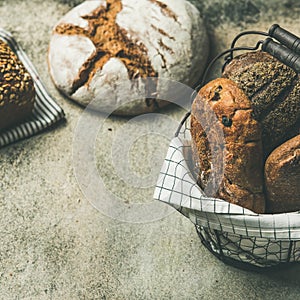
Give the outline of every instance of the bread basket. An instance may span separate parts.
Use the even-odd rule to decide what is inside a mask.
[[[170,205],[192,221],[203,244],[209,251],[222,261],[243,269],[262,270],[284,266],[300,261],[300,211],[288,213],[274,214],[258,214],[242,207],[216,198],[207,197],[202,189],[197,185],[197,175],[193,174],[194,166],[191,153],[191,137],[189,127],[189,122],[190,113],[186,113],[175,135],[171,142],[158,179],[154,194],[154,198]],[[282,28],[275,23],[268,32],[248,31],[238,34],[231,44],[231,48],[221,53],[212,60],[205,71],[202,81],[191,96],[192,102],[197,92],[203,86],[212,67],[222,56],[227,55],[222,70],[233,59],[233,52],[242,50],[255,51],[262,45],[262,50],[268,53],[300,74],[300,38]],[[234,47],[240,37],[250,34],[255,34],[269,37],[264,41],[258,41],[255,47]],[[277,42],[271,40],[276,38]]]
[[[188,114],[184,119],[175,137],[172,139],[157,182],[154,194],[154,198],[170,205],[190,220],[195,226],[203,245],[213,254],[222,261],[243,269],[261,270],[267,268],[285,266],[300,260],[300,212],[277,214],[258,214],[244,208],[220,199],[206,197],[203,190],[198,186],[193,173],[193,163],[191,153],[191,138],[189,128],[189,119]]]

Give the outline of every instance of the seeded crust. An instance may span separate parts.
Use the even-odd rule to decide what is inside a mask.
[[[232,61],[224,70],[223,77],[233,80],[244,92],[251,101],[254,118],[260,122],[262,127],[262,135],[264,151],[264,156],[267,157],[272,150],[291,137],[291,133],[295,131],[295,127],[299,128],[300,114],[300,83],[299,76],[290,68],[280,62],[265,52],[260,51],[256,52],[250,52],[236,57]]]
[[[216,151],[217,148],[223,149],[223,170],[224,174],[219,188],[215,194],[211,194],[207,196],[217,197],[259,213],[265,212],[265,199],[263,191],[263,163],[262,154],[261,131],[259,123],[252,116],[253,112],[250,101],[234,82],[228,79],[220,78],[210,82],[201,89],[198,96],[192,105],[191,126],[192,146],[193,158],[200,170],[198,178],[199,185],[204,189],[214,168],[218,170],[219,166],[212,165],[212,151]],[[215,139],[210,145],[207,137],[212,127],[205,123],[211,116],[211,112],[207,111],[203,111],[203,103],[207,104],[210,109],[215,113],[224,134],[224,145]]]
[[[6,43],[0,40],[0,130],[2,130],[22,121],[22,120],[30,115],[34,104],[35,92],[33,82],[31,77],[21,62]]]
[[[290,212],[300,210],[300,139],[300,135],[297,136],[289,140],[275,149],[268,158],[265,165],[265,183],[267,194],[267,212],[272,213],[277,213]]]

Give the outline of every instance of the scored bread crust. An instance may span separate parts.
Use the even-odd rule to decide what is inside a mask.
[[[161,78],[178,81],[192,86],[197,82],[204,68],[208,52],[208,41],[203,22],[197,9],[189,1],[181,0],[97,0],[86,1],[73,9],[62,18],[54,28],[49,47],[49,68],[51,76],[56,86],[70,98],[85,106],[94,100],[95,108],[102,111],[123,115],[133,115],[153,111],[167,103],[158,96],[166,94],[170,87],[166,81],[158,82],[156,78]],[[145,80],[154,76],[154,80]],[[123,103],[138,99],[130,103]]]
[[[298,135],[287,141],[275,149],[269,156],[265,164],[265,183],[267,195],[267,211],[270,213],[277,213],[290,212],[300,210],[300,139],[300,135]]]
[[[265,209],[265,197],[263,191],[263,166],[261,134],[260,124],[252,117],[253,112],[250,101],[234,82],[228,79],[220,78],[210,82],[201,89],[192,106],[191,123],[192,148],[194,160],[199,168],[198,182],[204,190],[214,169],[222,168],[212,165],[212,153],[217,149],[222,149],[223,153],[223,177],[219,187],[215,193],[207,196],[218,197],[227,201],[249,209],[258,213],[264,213]],[[215,114],[224,135],[224,145],[219,144],[220,140],[209,141],[208,138],[211,125],[205,122],[211,118],[210,114]],[[209,109],[203,110],[203,103],[205,103]]]
[[[22,63],[10,48],[4,41],[0,40],[0,130],[5,129],[22,121],[31,114],[34,105],[35,95],[35,91],[33,81],[30,75],[27,71]]]

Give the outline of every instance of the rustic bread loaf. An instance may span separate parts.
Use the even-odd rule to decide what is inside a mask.
[[[20,122],[30,115],[34,106],[35,92],[33,82],[31,77],[21,62],[6,43],[0,39],[0,130],[7,128]]]
[[[123,115],[133,115],[146,112],[150,112],[166,104],[168,99],[159,100],[161,95],[170,88],[166,81],[159,83],[156,78],[163,78],[180,82],[191,86],[195,84],[203,72],[208,52],[208,41],[205,29],[199,12],[192,4],[185,0],[96,0],[86,1],[73,9],[60,20],[54,29],[49,48],[49,67],[51,76],[56,86],[66,95],[81,105],[86,106],[92,101],[95,108],[101,111]],[[145,80],[150,77],[156,77],[152,80]],[[124,104],[124,103],[133,100],[133,102]]]
[[[297,136],[287,141],[275,149],[268,158],[265,164],[265,183],[267,194],[267,212],[272,213],[280,213],[300,210],[300,135]]]
[[[222,169],[223,175],[220,185],[216,191],[208,196],[218,197],[227,201],[260,213],[265,212],[265,199],[263,191],[263,161],[260,124],[253,117],[253,111],[250,101],[236,83],[228,79],[220,78],[210,82],[201,89],[192,106],[191,123],[192,149],[194,160],[199,168],[198,184],[205,190],[213,170]],[[224,139],[217,136],[214,132],[211,134],[213,126],[208,120],[213,120],[214,113],[216,117],[224,135]],[[223,157],[220,161],[223,167],[214,165],[212,161],[212,153],[222,148]],[[207,139],[210,135],[211,140]]]
[[[261,123],[262,131],[262,138],[265,158],[275,148],[292,136],[293,132],[299,128],[300,114],[300,84],[299,75],[290,68],[268,54],[264,52],[259,51],[257,52],[249,52],[234,58],[227,66],[222,77],[233,80],[244,92],[251,102],[253,111],[253,117]]]

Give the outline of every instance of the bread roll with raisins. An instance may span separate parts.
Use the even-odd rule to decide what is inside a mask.
[[[258,213],[265,213],[265,197],[263,191],[263,154],[261,136],[261,128],[259,123],[253,116],[253,111],[250,100],[232,79],[219,78],[210,82],[201,89],[192,106],[191,123],[192,148],[194,160],[199,168],[198,179],[199,185],[205,190],[210,179],[216,170],[222,173],[220,184],[214,191],[212,189],[207,196],[217,197],[251,210]],[[218,123],[224,135],[223,139],[212,131],[215,124],[210,124],[209,120],[213,120],[212,114],[215,114]],[[223,157],[219,162],[222,165],[215,165],[212,160],[212,154],[219,149]],[[210,135],[211,140],[207,139]]]

